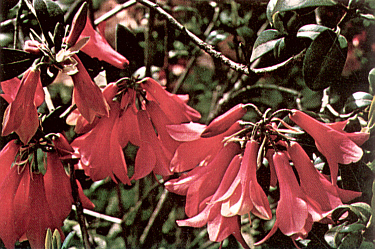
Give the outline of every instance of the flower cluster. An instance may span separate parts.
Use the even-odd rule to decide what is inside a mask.
[[[100,180],[110,176],[115,182],[117,178],[124,183],[131,184],[127,174],[127,167],[122,150],[129,142],[139,147],[135,161],[135,172],[131,179],[138,180],[152,172],[165,177],[172,174],[169,165],[173,155],[180,143],[172,138],[167,131],[167,126],[200,120],[200,114],[185,103],[186,97],[171,94],[164,90],[159,83],[150,78],[137,82],[125,79],[115,83],[109,84],[103,92],[110,107],[109,116],[94,120],[94,127],[85,121],[79,113],[75,113],[74,121],[78,133],[88,131],[73,141],[72,146],[81,156],[78,166],[83,169],[92,180]]]
[[[277,229],[294,240],[306,238],[314,222],[331,223],[330,212],[343,203],[360,196],[360,192],[341,189],[337,186],[338,163],[346,164],[359,161],[363,153],[360,147],[369,137],[368,133],[361,132],[347,133],[343,130],[347,122],[324,124],[297,110],[285,110],[293,122],[314,138],[318,149],[326,158],[331,171],[331,181],[316,169],[313,163],[302,147],[287,133],[295,133],[296,129],[279,119],[274,117],[281,112],[277,112],[268,117],[264,114],[262,120],[255,124],[240,120],[251,105],[240,104],[214,120],[206,127],[190,125],[190,138],[181,136],[182,132],[187,130],[186,125],[174,126],[168,126],[170,134],[177,139],[183,140],[182,144],[178,147],[172,161],[171,166],[182,171],[193,169],[187,173],[183,173],[178,179],[170,180],[164,184],[169,191],[186,196],[185,212],[189,219],[177,221],[180,226],[202,227],[206,224],[211,241],[221,241],[232,233],[241,244],[247,247],[242,238],[238,221],[239,216],[250,213],[262,219],[271,219],[272,215],[269,202],[265,193],[257,180],[257,169],[267,160],[271,175],[270,186],[278,186],[280,193],[276,211],[276,222],[269,234],[256,244],[261,244],[273,235]],[[188,156],[193,153],[197,155],[191,161]],[[279,125],[284,125],[288,129],[280,129]]]
[[[0,236],[7,248],[13,248],[16,241],[28,239],[32,248],[40,248],[44,247],[44,239],[48,228],[53,229],[59,229],[62,236],[61,227],[65,219],[70,212],[73,203],[73,199],[71,187],[71,182],[60,159],[72,159],[75,157],[73,149],[69,145],[65,138],[60,134],[55,134],[49,137],[44,137],[37,140],[33,138],[27,145],[23,145],[15,140],[10,141],[3,149],[0,153],[0,198],[2,205],[0,212],[0,219],[2,225],[0,229]],[[79,194],[84,207],[89,208],[95,207],[84,194],[77,180]],[[37,163],[42,158],[43,164]]]

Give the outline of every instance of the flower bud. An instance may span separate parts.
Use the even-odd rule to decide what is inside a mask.
[[[218,117],[213,120],[207,127],[202,134],[201,137],[211,137],[222,133],[226,131],[232,125],[238,120],[242,118],[246,113],[247,111],[246,107],[244,107],[244,104],[238,104],[225,113]]]

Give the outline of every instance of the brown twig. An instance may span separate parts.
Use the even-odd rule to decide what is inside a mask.
[[[105,21],[118,13],[123,10],[130,7],[138,2],[135,0],[131,0],[117,6],[111,10],[99,17],[100,18],[95,19],[94,24],[96,26],[102,22]]]
[[[190,31],[185,28],[185,27],[158,5],[148,0],[138,0],[136,1],[156,11],[162,16],[168,20],[171,24],[173,26],[178,30],[182,32],[189,37],[191,41],[195,43],[200,48],[209,54],[213,57],[220,60],[220,61],[236,71],[246,74],[250,74],[247,66],[243,64],[237,63],[231,60],[225,56],[221,53],[215,50],[213,46],[205,42],[198,37]]]

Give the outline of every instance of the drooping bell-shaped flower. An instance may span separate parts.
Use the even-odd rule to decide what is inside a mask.
[[[361,132],[347,133],[343,130],[347,121],[329,124],[322,123],[302,112],[295,109],[289,118],[314,138],[317,148],[326,158],[330,167],[331,179],[332,184],[336,186],[338,171],[338,163],[347,164],[354,162],[358,162],[364,153],[360,147],[369,137],[369,133]]]
[[[342,204],[342,201],[340,197],[339,190],[345,196],[345,200],[351,199],[361,196],[360,192],[339,189],[337,185],[332,185],[314,166],[307,154],[299,144],[295,142],[291,142],[287,149],[287,150],[299,175],[301,189],[306,195],[306,199],[312,199],[315,204],[316,202],[315,212],[312,213],[314,221],[320,221],[324,218],[334,209]]]
[[[38,171],[39,169],[32,164],[36,159],[33,154],[32,151],[45,145],[43,140],[40,144],[33,143],[26,146],[22,146],[13,140],[8,143],[0,153],[0,200],[2,204],[0,211],[0,221],[2,225],[0,228],[0,237],[7,248],[13,248],[16,241],[19,240],[28,239],[32,248],[43,248],[47,229],[58,229],[62,233],[60,228],[70,211],[73,200],[70,184],[70,180],[64,169],[63,165],[59,159],[61,154],[56,151],[63,152],[61,148],[54,150],[47,143],[47,163],[43,167],[46,171],[45,175]],[[84,196],[80,185],[78,191],[83,205],[87,208],[92,208],[93,204]]]
[[[115,176],[123,182],[123,183],[130,184],[127,174],[127,168],[121,145],[120,146],[118,135],[118,126],[117,124],[120,111],[120,103],[116,102],[112,102],[109,117],[102,117],[94,128],[89,132],[75,139],[71,145],[74,149],[78,151],[81,156],[79,163],[79,165],[91,179],[95,181],[103,179],[109,176],[117,183]]]
[[[89,123],[93,122],[96,116],[109,116],[109,107],[99,87],[93,82],[81,61],[79,60],[78,56],[74,55],[73,57],[77,62],[77,68],[78,72],[72,75],[71,76],[74,84],[73,95],[73,101],[82,115]]]
[[[307,236],[312,227],[313,221],[312,215],[309,212],[309,208],[308,204],[304,199],[304,194],[301,189],[290,165],[287,155],[281,152],[278,152],[273,155],[273,161],[279,182],[280,194],[280,199],[277,206],[276,213],[276,221],[273,227],[266,237],[255,244],[258,245],[264,242],[274,234],[279,229],[284,234],[291,237],[293,240],[304,238]]]
[[[220,151],[212,162],[207,165],[197,167],[177,179],[171,180],[165,183],[165,187],[172,192],[183,195],[187,195],[186,202],[185,211],[189,219],[176,221],[179,226],[184,226],[201,227],[207,224],[207,228],[210,240],[220,242],[232,234],[247,248],[247,246],[242,237],[239,225],[238,217],[225,217],[220,214],[221,202],[215,202],[227,190],[235,176],[232,169],[237,167],[240,161],[236,155],[240,152],[238,143],[230,143]]]
[[[228,190],[218,201],[223,201],[221,211],[222,215],[228,217],[236,215],[242,215],[251,212],[261,218],[266,219],[270,219],[272,215],[267,197],[261,187],[258,183],[256,178],[257,162],[257,157],[259,146],[255,140],[251,140],[247,142],[243,158],[242,159],[241,166],[236,177]]]
[[[190,107],[181,99],[176,95],[170,93],[163,89],[160,84],[151,78],[147,78],[142,80],[139,86],[147,92],[146,98],[149,100],[154,100],[158,104],[165,114],[173,124],[179,124],[192,121],[198,121],[201,116],[199,112]]]
[[[197,125],[194,126],[194,129],[197,128],[197,132],[190,132],[191,136],[186,137],[181,135],[181,131],[186,131],[187,125],[175,126],[170,127],[169,132],[176,139],[180,139],[179,141],[183,142],[177,149],[171,161],[171,170],[175,172],[182,172],[191,169],[195,167],[203,161],[207,163],[212,160],[215,156],[224,146],[223,140],[224,138],[233,134],[241,129],[241,125],[236,121],[229,129],[223,133],[212,137],[205,138],[198,136],[202,131],[204,127]],[[190,156],[194,154],[194,157]]]
[[[26,71],[21,81],[17,92],[12,102],[10,103],[5,111],[4,115],[2,131],[2,135],[5,136],[12,132],[16,132],[20,139],[25,144],[27,144],[37,131],[39,124],[37,109],[37,106],[42,103],[41,99],[44,99],[44,92],[41,98],[39,89],[42,89],[40,78],[40,71],[35,68],[31,68]],[[9,99],[10,100],[14,94],[8,93]]]
[[[167,176],[172,174],[169,168],[169,163],[173,155],[163,146],[161,142],[156,135],[154,128],[148,115],[145,110],[139,110],[137,114],[138,125],[140,133],[140,140],[141,144],[136,156],[135,163],[135,172],[131,179],[137,180],[144,177],[150,173],[153,172],[158,175]]]

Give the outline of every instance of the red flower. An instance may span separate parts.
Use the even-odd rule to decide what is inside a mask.
[[[163,146],[161,142],[156,135],[154,128],[145,110],[139,110],[137,114],[138,124],[139,129],[140,133],[140,139],[141,144],[136,156],[135,163],[135,172],[131,179],[137,180],[144,177],[153,171],[155,173],[163,176],[167,176],[172,174],[169,168],[169,163],[173,155]]]
[[[222,115],[214,119],[207,127],[204,131],[201,136],[204,137],[211,137],[220,134],[224,132],[229,128],[237,121],[239,120],[246,114],[247,110],[244,104],[238,104]]]
[[[267,236],[255,244],[258,245],[264,242],[274,234],[279,227],[281,232],[295,240],[296,239],[305,238],[308,234],[312,227],[313,221],[312,215],[309,212],[310,207],[305,200],[304,195],[299,185],[285,153],[274,153],[273,160],[279,182],[280,192],[280,199],[276,211],[276,221],[273,227]]]
[[[140,84],[141,88],[145,90],[147,94],[146,97],[149,100],[154,100],[158,104],[165,114],[173,124],[180,124],[186,122],[194,121],[198,121],[202,116],[197,111],[190,107],[180,98],[176,95],[170,93],[163,89],[160,84],[151,78],[147,78],[142,80]]]
[[[80,35],[79,39],[86,37],[90,37],[90,38],[86,45],[80,50],[93,58],[97,58],[100,60],[105,61],[110,64],[118,68],[123,69],[129,65],[129,61],[123,56],[112,48],[106,40],[103,35],[95,31],[91,24],[90,20],[87,19],[85,27]],[[99,25],[105,25],[105,22],[104,22]]]
[[[75,54],[74,59],[78,62],[77,66],[78,72],[71,76],[74,84],[73,95],[73,100],[83,117],[91,124],[94,120],[95,116],[108,116],[109,112],[109,108],[107,103],[101,91],[97,85],[93,82],[79,58]]]
[[[171,136],[176,138],[183,142],[182,138],[186,141],[177,148],[175,153],[171,161],[171,170],[175,172],[182,172],[191,169],[195,167],[200,163],[204,161],[208,162],[211,161],[224,145],[223,140],[226,136],[230,136],[241,129],[241,125],[236,121],[229,129],[223,133],[209,138],[204,138],[197,135],[200,135],[203,127],[198,125],[194,125],[194,129],[199,129],[195,132],[189,131],[192,136],[184,137],[186,136],[181,136],[181,132],[186,131],[186,125],[181,125],[179,129],[177,126],[168,126]],[[190,155],[194,155],[193,157]]]
[[[0,237],[7,248],[13,248],[16,241],[22,239],[28,239],[32,248],[43,248],[44,246],[46,232],[48,228],[60,230],[64,220],[70,212],[73,201],[71,193],[70,181],[56,152],[47,152],[47,164],[43,166],[46,170],[45,176],[40,172],[34,173],[40,169],[32,168],[34,172],[30,172],[31,167],[30,162],[36,160],[32,154],[27,154],[28,149],[33,150],[36,148],[23,148],[13,140],[6,145],[0,153],[0,200],[2,204],[0,211],[0,221],[2,225],[0,228]],[[79,189],[81,199],[84,206],[92,209],[93,205],[83,194],[82,189]]]
[[[119,132],[119,128],[117,124],[120,111],[120,103],[116,102],[112,102],[109,117],[102,117],[91,131],[75,139],[71,145],[74,149],[78,151],[81,156],[79,163],[79,165],[91,179],[95,181],[103,179],[109,176],[117,183],[115,176],[124,183],[130,184],[127,174],[127,167],[119,140],[118,136]]]
[[[314,138],[317,148],[326,158],[330,167],[331,177],[331,181],[333,185],[336,185],[338,172],[338,163],[347,164],[359,161],[363,155],[363,151],[359,146],[363,144],[369,137],[369,133],[359,132],[351,133],[347,133],[343,130],[347,122],[348,121],[330,124],[325,124],[320,122],[300,111],[294,110],[292,115],[289,118]]]
[[[2,131],[2,135],[5,136],[12,132],[16,132],[23,143],[27,144],[37,131],[39,124],[37,109],[37,106],[41,104],[40,99],[40,93],[39,89],[42,89],[40,78],[40,71],[34,68],[32,68],[26,71],[20,83],[17,93],[14,98],[5,111],[4,115]],[[14,94],[6,92],[9,100],[11,100]],[[44,99],[44,92],[43,94],[43,101]]]
[[[216,202],[228,189],[235,176],[233,169],[239,166],[239,156],[234,156],[241,151],[237,143],[230,143],[220,151],[212,162],[205,166],[198,167],[186,174],[182,175],[179,179],[168,181],[164,186],[170,191],[178,194],[187,195],[185,211],[190,218],[186,220],[181,220],[177,221],[179,226],[184,226],[201,227],[207,224],[207,228],[209,235],[210,241],[222,241],[232,233],[244,247],[248,248],[242,237],[239,225],[238,217],[225,217],[220,214],[221,202]]]
[[[324,218],[334,209],[342,204],[341,196],[345,196],[346,201],[359,197],[362,193],[353,191],[339,189],[338,187],[331,184],[314,166],[307,154],[299,144],[295,142],[291,142],[291,145],[287,147],[288,152],[299,175],[301,189],[306,194],[305,198],[312,201],[309,203],[316,203],[315,212],[312,212],[314,222],[315,221],[320,221]],[[340,190],[341,195],[339,193]]]
[[[251,140],[247,142],[243,158],[237,175],[227,192],[217,201],[223,201],[221,211],[222,215],[229,217],[236,215],[242,215],[251,212],[261,218],[266,219],[270,219],[272,216],[271,210],[269,205],[267,197],[261,187],[258,183],[256,178],[257,162],[257,157],[259,146],[255,140]]]

